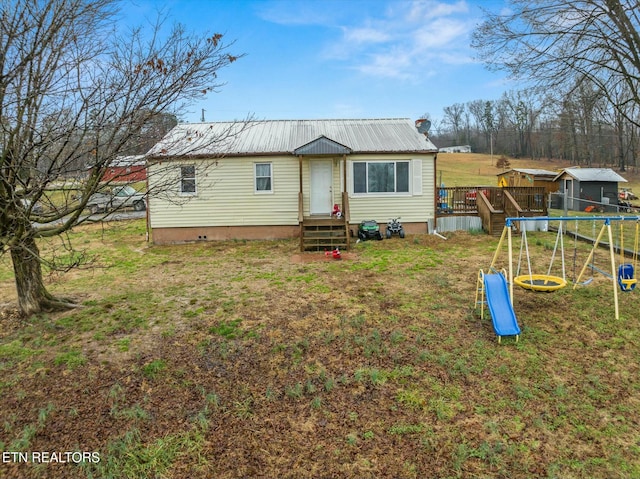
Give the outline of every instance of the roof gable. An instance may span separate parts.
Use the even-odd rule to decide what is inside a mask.
[[[343,155],[351,153],[351,149],[341,144],[330,139],[323,135],[316,139],[295,149],[293,152],[296,155]]]

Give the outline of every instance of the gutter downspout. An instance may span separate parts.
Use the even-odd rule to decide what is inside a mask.
[[[444,236],[440,234],[434,229],[433,234],[434,235],[444,240],[446,240],[449,239]]]
[[[434,222],[434,226],[432,234],[442,239],[447,240],[447,238],[437,232],[437,193],[439,187],[437,183],[437,159],[438,153],[436,152],[434,156],[434,198],[433,210]]]

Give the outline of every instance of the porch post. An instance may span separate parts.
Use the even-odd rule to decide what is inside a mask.
[[[343,189],[342,193],[346,193],[348,189],[347,186],[347,165],[346,158],[347,158],[346,154],[343,154]]]
[[[303,184],[302,161],[302,155],[298,155],[299,165],[299,183],[298,206],[299,234],[300,250],[302,253],[304,250],[304,241],[303,210]]]
[[[433,214],[434,222],[432,226],[432,230],[435,234],[437,231],[438,207],[439,199],[439,191],[440,185],[438,184],[437,173],[437,158],[438,154],[435,152],[433,162],[433,172],[434,186],[433,197],[434,201],[433,206]],[[427,224],[427,233],[429,233],[429,229]]]
[[[301,224],[303,220],[303,167],[302,162],[303,158],[302,155],[298,155],[299,165],[299,179],[298,210],[298,219]]]
[[[343,161],[343,186],[341,195],[343,215],[343,219],[345,227],[346,241],[346,245],[348,251],[350,248],[350,234],[349,229],[350,211],[350,207],[348,201],[347,173],[347,155],[344,153],[342,157]]]

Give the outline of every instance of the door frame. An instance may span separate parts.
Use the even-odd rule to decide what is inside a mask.
[[[318,159],[309,161],[309,211],[310,215],[330,215],[332,210],[333,200],[333,159]],[[324,192],[317,190],[321,182],[325,184],[328,179],[328,190],[324,189]],[[313,168],[321,165],[329,166],[328,170]],[[327,175],[323,178],[319,175]]]

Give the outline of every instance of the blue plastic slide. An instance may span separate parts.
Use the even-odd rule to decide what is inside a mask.
[[[487,300],[495,332],[499,337],[504,336],[519,335],[521,332],[512,306],[509,297],[508,287],[506,279],[502,274],[484,274],[484,286]]]

